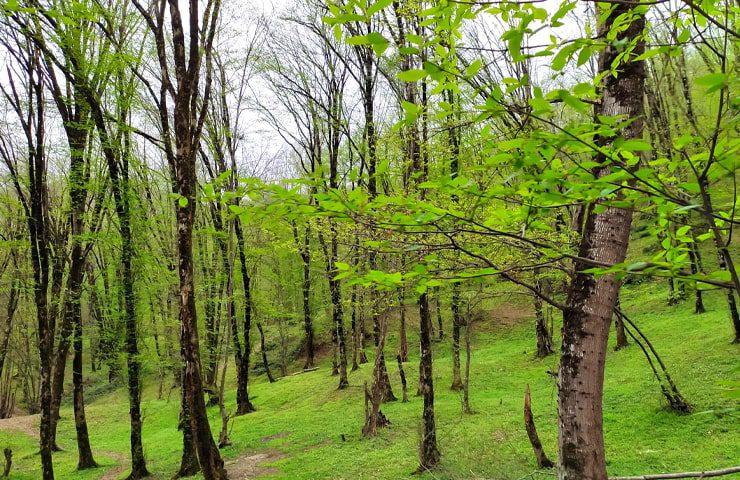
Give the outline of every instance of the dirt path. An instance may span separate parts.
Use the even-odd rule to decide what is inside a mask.
[[[115,480],[124,472],[128,469],[128,456],[125,455],[118,452],[104,451],[106,452],[100,452],[100,455],[113,459],[119,463],[118,465],[110,468],[99,480]]]
[[[263,466],[261,465],[286,457],[284,453],[274,449],[270,449],[260,452],[252,452],[225,462],[225,466],[232,480],[251,480],[262,475],[278,473],[277,469]],[[7,419],[0,419],[0,430],[20,432],[34,438],[38,438],[38,423],[40,418],[38,414],[17,416]],[[128,456],[119,452],[103,451],[98,455],[115,460],[119,464],[109,468],[99,480],[117,480],[129,467]],[[288,432],[282,432],[273,436],[265,437],[262,441],[269,441],[287,436]]]
[[[261,464],[272,462],[285,457],[285,454],[277,450],[272,449],[257,453],[246,454],[234,459],[225,462],[225,466],[231,480],[247,480],[256,478],[263,475],[279,473],[278,469],[267,467],[262,467]]]
[[[16,416],[6,419],[0,419],[0,430],[9,431],[15,431],[24,433],[34,438],[38,438],[39,433],[38,424],[39,426],[40,414],[28,415]]]

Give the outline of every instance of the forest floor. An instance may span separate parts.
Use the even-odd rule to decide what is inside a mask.
[[[556,458],[557,426],[557,380],[546,371],[557,371],[557,354],[541,360],[534,357],[534,329],[531,302],[521,295],[500,295],[487,306],[485,318],[474,326],[470,392],[473,415],[461,414],[461,393],[451,391],[449,318],[445,317],[445,338],[435,344],[434,375],[438,441],[443,461],[435,472],[412,477],[416,464],[422,398],[415,396],[418,352],[416,335],[410,336],[411,361],[404,366],[409,383],[409,403],[389,402],[382,407],[392,424],[375,439],[363,439],[360,433],[363,421],[363,381],[370,379],[371,363],[350,374],[350,388],[337,390],[337,378],[330,376],[329,358],[322,359],[319,370],[299,375],[289,375],[270,385],[262,375],[254,377],[250,392],[257,412],[233,419],[230,435],[233,445],[222,451],[233,479],[259,478],[272,479],[492,479],[553,478],[550,473],[539,473],[523,426],[522,403],[525,384],[531,385],[534,416],[545,448],[551,458]],[[648,336],[664,360],[680,390],[695,409],[688,416],[669,412],[641,350],[633,343],[625,350],[609,352],[606,368],[604,419],[609,474],[622,475],[721,468],[737,464],[740,441],[738,400],[729,394],[725,382],[738,380],[740,346],[731,344],[731,325],[721,292],[706,293],[707,314],[693,315],[693,300],[667,307],[665,283],[647,282],[625,287],[622,297],[623,308]],[[110,392],[90,386],[87,410],[92,446],[100,468],[77,473],[73,415],[69,404],[62,409],[58,441],[64,450],[54,456],[57,479],[120,479],[125,477],[129,430],[127,393],[123,387]],[[145,454],[154,479],[170,479],[180,463],[181,434],[176,430],[180,399],[176,389],[157,400],[157,379],[149,377],[142,401]],[[38,422],[31,417],[0,421],[0,448],[10,446],[15,454],[11,479],[37,480],[39,460],[35,429]],[[387,365],[396,395],[402,393],[395,360]],[[214,434],[221,427],[217,407],[210,409]],[[397,342],[395,322],[387,351],[394,354]],[[233,411],[234,387],[227,392],[227,411]],[[409,305],[409,325],[416,325],[418,318]],[[555,315],[555,345],[559,345],[559,321]]]

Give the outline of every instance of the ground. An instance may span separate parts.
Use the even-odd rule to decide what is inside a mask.
[[[434,374],[438,438],[443,463],[436,472],[412,478],[417,462],[421,399],[416,397],[417,339],[410,336],[411,360],[406,366],[410,403],[393,402],[382,406],[392,425],[373,440],[363,439],[360,434],[363,419],[362,384],[370,375],[371,363],[350,375],[350,388],[338,392],[326,358],[317,371],[285,377],[271,385],[260,375],[250,388],[256,412],[235,418],[231,426],[232,446],[222,450],[232,478],[299,479],[484,479],[554,478],[549,473],[539,473],[523,425],[522,402],[525,385],[530,383],[535,421],[547,453],[556,458],[556,379],[546,371],[557,371],[557,356],[534,359],[535,341],[531,302],[521,295],[497,297],[474,332],[470,393],[474,415],[461,414],[461,395],[448,389],[451,381],[450,337],[434,344]],[[737,464],[740,441],[738,430],[738,401],[728,394],[724,383],[738,379],[738,345],[733,345],[731,326],[721,292],[707,293],[708,314],[693,315],[691,300],[668,307],[664,282],[649,282],[628,286],[622,296],[623,307],[655,345],[683,394],[695,406],[692,415],[677,415],[668,411],[641,351],[635,346],[608,355],[604,400],[604,422],[609,473],[620,475],[721,468]],[[77,473],[73,418],[69,404],[63,408],[58,441],[65,451],[55,454],[57,479],[124,479],[128,447],[128,406],[125,388],[91,398],[87,410],[93,450],[101,468]],[[175,390],[158,401],[155,378],[151,378],[143,398],[145,455],[155,479],[170,479],[178,465],[182,438],[176,428],[180,397]],[[35,416],[0,421],[0,448],[10,446],[14,452],[13,479],[39,479]],[[395,361],[388,364],[394,390],[400,398],[400,382]],[[217,407],[210,410],[214,434],[220,427]],[[394,327],[388,350],[394,353],[398,336]],[[234,391],[227,392],[227,410],[233,411]],[[418,317],[409,309],[409,325],[415,325]],[[446,314],[445,335],[451,331]]]

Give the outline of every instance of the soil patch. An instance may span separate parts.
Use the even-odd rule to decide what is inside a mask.
[[[290,435],[290,432],[284,431],[285,432],[281,432],[268,436],[260,438],[262,442],[268,442],[279,439],[284,438]]]
[[[261,466],[262,464],[272,462],[286,457],[287,455],[277,450],[272,449],[256,453],[246,454],[232,460],[225,462],[225,466],[231,480],[244,480],[253,479],[263,475],[279,473],[279,469]]]
[[[39,428],[40,414],[33,415],[22,415],[0,420],[0,430],[9,431],[15,431],[24,433],[34,438],[38,438],[39,434]]]
[[[99,480],[116,480],[123,472],[127,470],[128,466],[128,457],[125,455],[118,452],[111,452],[108,451],[104,452],[100,452],[100,455],[106,457],[111,458],[118,462],[118,465],[110,468]]]

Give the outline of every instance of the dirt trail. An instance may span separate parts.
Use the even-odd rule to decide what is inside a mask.
[[[252,452],[225,462],[225,466],[231,480],[248,480],[256,478],[262,475],[279,473],[277,469],[260,465],[286,457],[284,453],[274,449],[270,449],[260,452]],[[38,426],[40,414],[16,416],[8,419],[0,419],[0,430],[20,432],[37,439],[39,433]],[[102,451],[97,453],[102,457],[106,457],[115,460],[119,464],[111,467],[101,476],[99,480],[117,480],[129,467],[129,460],[128,456],[119,452]],[[275,435],[263,438],[265,442],[285,437],[289,432],[282,432]]]
[[[260,466],[263,464],[275,461],[285,457],[285,454],[277,450],[272,449],[257,453],[246,454],[234,459],[225,462],[225,466],[231,480],[247,480],[256,478],[262,475],[273,474],[279,473],[278,469]]]
[[[40,417],[39,413],[34,415],[26,415],[16,416],[6,419],[0,419],[0,430],[7,431],[16,431],[24,433],[34,438],[38,438],[39,432],[38,428]]]
[[[100,455],[106,457],[111,458],[118,462],[119,464],[110,468],[99,480],[115,480],[124,472],[128,469],[128,456],[117,452],[106,451],[104,452],[100,452]]]

